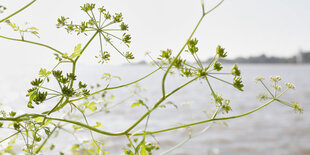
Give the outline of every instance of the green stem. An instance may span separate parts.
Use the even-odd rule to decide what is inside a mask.
[[[55,90],[41,86],[40,88],[52,91],[58,94],[63,94]]]
[[[215,103],[219,101],[219,104],[222,105],[222,101],[217,99],[217,97],[209,81],[207,77],[205,78],[208,85],[210,89],[215,102]]]
[[[204,14],[200,19],[196,25],[194,29],[190,35],[181,49],[177,55],[167,69],[163,77],[162,82],[162,94],[163,98],[164,98],[166,94],[165,93],[165,84],[166,78],[169,72],[173,65],[176,61],[177,59],[181,54],[185,48],[188,42],[192,37],[196,31],[197,29],[204,17]]]
[[[260,81],[264,87],[269,93],[273,98],[275,97],[268,88],[262,80],[260,80]]]
[[[279,95],[275,97],[278,98],[282,96],[286,91],[288,91],[289,88],[287,88]]]
[[[162,97],[153,107],[142,116],[141,116],[139,120],[137,121],[124,132],[127,133],[129,132],[135,127],[143,120],[153,111],[167,98],[182,88],[194,81],[198,79],[198,77],[195,78],[182,85],[171,92],[167,95],[166,94],[165,98]]]
[[[60,105],[61,104],[64,98],[65,97],[61,97],[61,98],[57,104],[53,107],[53,109],[48,112],[47,115],[49,115],[53,112],[55,111],[59,104]]]
[[[232,75],[232,73],[208,73],[209,75],[212,74],[219,74],[228,75]]]
[[[102,31],[124,31],[121,29],[102,29]]]
[[[105,39],[117,52],[124,57],[126,56],[112,43],[103,33],[101,33],[102,35]]]
[[[172,63],[170,64],[163,77],[162,82],[162,95],[164,98],[166,94],[165,93],[165,81],[168,74],[173,65],[176,61],[177,59],[181,54],[185,48],[188,42],[192,37],[196,31],[204,17],[208,14],[210,13],[219,6],[221,5],[224,0],[223,0],[218,3],[218,4],[208,11],[204,13],[203,14],[198,22],[195,27],[191,34],[188,38],[183,46],[177,55],[174,59]]]
[[[18,134],[19,133],[21,132],[19,131],[15,133],[4,139],[0,141],[0,143],[4,142],[5,140],[9,139],[14,136]]]
[[[123,85],[112,87],[102,89],[91,94],[83,97],[71,100],[69,101],[71,102],[80,100],[85,99],[89,97],[104,91],[109,90],[120,88],[128,86],[143,80],[144,79],[148,77],[156,72],[161,69],[160,67],[158,68],[152,72],[141,78],[137,80]]]
[[[210,75],[206,75],[215,79],[223,82],[233,86],[233,84],[224,80],[217,77]]]
[[[0,23],[1,23],[6,20],[12,17],[25,9],[34,3],[36,0],[33,0],[33,1],[29,3],[22,8],[18,10],[12,14],[1,20],[0,19]]]
[[[229,117],[215,118],[202,121],[201,121],[194,123],[183,125],[175,127],[165,129],[151,132],[147,132],[146,134],[154,134],[158,133],[165,132],[178,129],[192,126],[202,124],[204,123],[216,121],[225,120],[233,119],[245,116],[255,112],[261,109],[266,106],[275,101],[274,99],[273,99],[268,102],[257,108],[246,113],[242,114]],[[145,133],[137,133],[139,134],[134,134],[137,135],[142,135]]]
[[[80,54],[81,55],[77,57],[74,61],[76,63],[85,50],[95,37],[99,32],[100,31],[96,31],[96,32],[87,43],[83,48]]]
[[[63,55],[63,53],[58,50],[57,50],[54,48],[53,48],[50,46],[44,44],[31,41],[24,40],[20,39],[11,38],[3,36],[0,35],[0,37],[6,39],[15,41],[19,41],[28,43],[37,45],[48,48],[52,50],[61,55]]]
[[[48,140],[55,131],[57,128],[58,127],[54,127],[54,128],[48,136],[44,141],[35,152],[36,154],[39,153]]]

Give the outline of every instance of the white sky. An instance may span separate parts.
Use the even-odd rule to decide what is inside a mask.
[[[75,21],[79,22],[86,17],[80,10],[80,6],[86,2],[95,3],[99,6],[103,5],[112,12],[122,12],[124,16],[125,22],[129,24],[129,31],[132,36],[131,52],[132,50],[137,60],[145,59],[144,53],[149,50],[155,58],[159,54],[160,50],[171,48],[176,53],[184,43],[200,17],[201,13],[201,0],[105,0],[97,1],[75,0],[39,0],[20,14],[10,20],[20,25],[27,21],[32,25],[40,29],[40,40],[28,35],[25,39],[41,42],[52,46],[64,52],[72,52],[75,45],[79,43],[85,44],[87,37],[75,37],[75,35],[67,35],[64,29],[56,29],[55,25],[58,17],[63,16],[70,17]],[[216,46],[219,44],[226,48],[230,59],[239,56],[256,56],[264,53],[270,56],[291,56],[297,53],[299,49],[310,50],[310,0],[226,0],[221,6],[205,18],[199,28],[195,36],[199,41],[198,46],[200,50],[199,55],[202,60],[214,55]],[[35,64],[54,63],[51,51],[42,47],[0,39],[1,51],[0,65],[9,64]],[[15,11],[31,0],[1,0],[0,4],[8,8],[5,13],[0,14],[0,19]],[[99,50],[98,42],[94,42],[87,52],[81,59],[82,63],[93,64],[97,61],[94,56]],[[0,26],[0,34],[3,35],[17,38],[18,36],[2,23]],[[116,54],[112,58],[112,63],[116,64],[126,62],[120,55]],[[217,0],[207,0],[206,4],[208,8],[216,4]],[[108,51],[117,52],[108,47]]]

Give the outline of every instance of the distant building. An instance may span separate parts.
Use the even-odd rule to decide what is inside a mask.
[[[304,51],[300,50],[298,54],[296,56],[296,62],[299,63],[310,63],[310,51]]]

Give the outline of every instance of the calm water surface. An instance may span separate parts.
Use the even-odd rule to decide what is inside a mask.
[[[304,107],[304,114],[298,114],[288,107],[278,103],[274,103],[259,111],[249,116],[215,124],[208,131],[203,134],[193,138],[181,147],[168,154],[177,155],[208,155],[215,154],[232,155],[249,154],[302,155],[310,154],[310,83],[309,79],[310,75],[310,65],[252,65],[244,64],[240,66],[245,87],[244,92],[240,92],[228,85],[215,80],[210,80],[215,91],[221,93],[223,97],[231,100],[232,111],[228,115],[236,115],[247,112],[264,103],[257,100],[258,94],[265,91],[261,84],[254,83],[254,78],[258,76],[262,76],[266,78],[266,82],[269,82],[269,76],[276,75],[282,76],[283,82],[290,82],[294,83],[296,87],[296,91],[290,91],[282,98],[289,101],[296,100]],[[211,95],[205,81],[202,80],[191,84],[167,99],[178,106],[178,109],[171,105],[154,111],[149,121],[149,130],[152,131],[176,126],[180,123],[189,123],[204,120],[209,117],[202,111],[212,112],[214,105],[211,101]],[[131,104],[139,99],[143,99],[147,98],[147,104],[152,105],[160,98],[161,92],[161,82],[162,72],[158,72],[138,85],[144,89],[139,95],[135,95],[124,102],[122,101],[131,95],[130,91],[134,90],[134,87],[130,87],[124,88],[119,91],[111,91],[115,96],[114,103],[121,103],[120,105],[112,109],[110,114],[101,114],[90,117],[91,123],[99,120],[104,125],[103,129],[109,131],[117,132],[122,131],[136,121],[145,111],[142,107],[130,108]],[[7,108],[18,109],[21,113],[25,111],[26,103],[25,92],[30,86],[29,82],[34,78],[34,74],[38,72],[39,67],[29,66],[25,66],[24,70],[4,69],[4,74],[0,76],[0,102]],[[99,80],[101,85],[106,85],[105,81],[99,79],[103,73],[108,72],[123,78],[122,82],[117,80],[112,81],[111,86],[120,84],[132,81],[152,71],[152,67],[140,65],[133,66],[112,66],[108,67],[100,66],[79,66],[78,77],[83,80],[94,85]],[[159,154],[176,145],[187,138],[189,134],[188,130],[182,129],[155,135],[162,148],[154,154]],[[105,147],[112,155],[117,154],[121,154],[119,150],[126,143],[126,139],[120,138],[104,138]],[[55,149],[67,152],[72,147],[65,144],[68,143],[77,143],[76,139],[68,133],[61,133],[58,138],[54,138],[53,141],[58,143]],[[187,81],[187,79],[179,78],[175,75],[171,75],[167,80],[167,93]],[[210,124],[196,125],[192,130],[192,135],[195,135]],[[83,133],[77,139],[81,141],[88,137],[88,133]],[[232,77],[221,75],[223,78],[231,81]],[[50,105],[39,107],[42,111]],[[138,126],[135,131],[139,131],[144,126]],[[232,65],[225,65],[228,72]],[[4,135],[1,133],[1,140]],[[148,138],[153,141],[152,137]],[[97,134],[96,137],[101,138]]]

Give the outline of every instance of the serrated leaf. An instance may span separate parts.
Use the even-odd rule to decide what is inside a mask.
[[[81,44],[77,44],[79,45],[75,46],[74,51],[69,57],[71,59],[73,59],[81,55],[82,49],[81,48]]]
[[[51,72],[50,71],[46,71],[48,70],[44,68],[41,68],[39,72],[39,75],[42,76],[47,76],[51,74]]]
[[[89,110],[93,111],[97,110],[97,107],[94,105],[98,104],[94,102],[88,103],[90,102],[87,102],[83,104],[85,107],[85,109],[91,109]]]
[[[100,122],[96,122],[96,125],[92,127],[98,128],[99,127],[103,127],[103,126]]]

